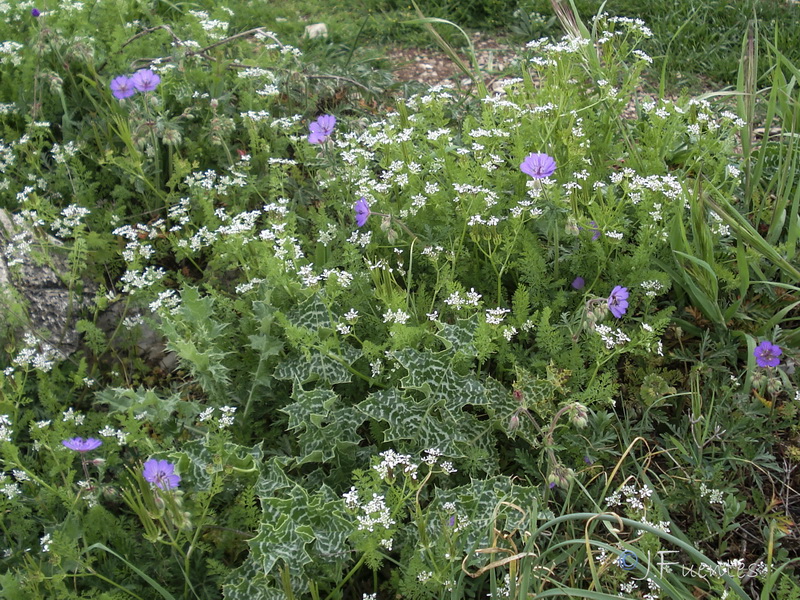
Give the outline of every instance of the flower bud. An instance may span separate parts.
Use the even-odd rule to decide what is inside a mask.
[[[760,370],[756,370],[753,374],[751,381],[752,388],[757,389],[761,388],[764,384],[766,378],[766,374]]]
[[[582,403],[574,402],[569,409],[570,419],[574,426],[581,428],[585,427],[588,423],[588,410]]]
[[[767,380],[767,384],[766,388],[768,393],[772,396],[774,396],[781,392],[783,387],[781,381],[778,377],[769,377]]]
[[[519,426],[520,420],[519,422],[519,417],[517,413],[514,413],[510,419],[508,425],[508,430],[509,432],[513,432],[517,430]]]
[[[548,482],[551,489],[557,486],[563,489],[567,489],[574,476],[574,471],[561,465],[556,465],[548,476]]]
[[[181,133],[176,129],[172,127],[166,127],[162,135],[162,139],[165,144],[171,146],[177,146],[181,143],[182,139]]]
[[[567,220],[565,227],[565,234],[573,236],[578,236],[580,232],[580,229],[574,217],[570,216]]]

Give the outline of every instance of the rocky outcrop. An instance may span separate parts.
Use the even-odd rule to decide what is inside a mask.
[[[69,272],[67,257],[68,250],[60,240],[45,234],[35,234],[32,226],[14,219],[7,211],[0,209],[0,287],[2,291],[0,298],[0,321],[7,327],[22,328],[55,349],[65,357],[71,354],[79,347],[80,337],[74,326],[79,314],[91,305],[97,288],[89,282],[85,282],[77,289],[69,289],[62,275]]]

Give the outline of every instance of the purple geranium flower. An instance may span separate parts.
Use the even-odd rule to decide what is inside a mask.
[[[783,353],[780,347],[768,341],[763,341],[754,349],[754,354],[758,367],[777,367],[780,363],[780,355]]]
[[[122,99],[132,96],[136,91],[130,78],[123,75],[115,78],[111,81],[110,88],[115,98]]]
[[[149,69],[141,69],[131,76],[131,82],[137,91],[142,92],[149,92],[155,90],[160,82],[160,76],[156,73]]]
[[[556,166],[555,160],[547,154],[539,153],[530,153],[519,166],[522,172],[536,179],[546,178],[554,173]]]
[[[38,18],[41,14],[41,12],[35,7],[31,9],[31,15],[36,18]]]
[[[628,301],[629,293],[627,288],[620,286],[615,286],[607,300],[608,307],[611,312],[616,318],[620,318],[626,313],[628,306]]]
[[[181,479],[180,476],[174,473],[175,465],[165,460],[150,459],[143,464],[143,476],[145,480],[156,485],[159,489],[169,489],[177,487]]]
[[[578,290],[582,289],[585,285],[585,279],[579,276],[575,278],[571,284],[572,288]]]
[[[371,213],[369,206],[365,198],[362,197],[355,203],[354,208],[356,216],[356,222],[358,227],[361,227],[366,224],[367,220]]]
[[[84,439],[80,437],[74,437],[74,438],[63,440],[62,444],[69,449],[82,453],[84,453],[95,449],[102,445],[102,441],[95,438],[90,438]]]
[[[312,122],[309,126],[310,133],[308,137],[309,143],[316,144],[324,142],[332,133],[336,123],[336,118],[332,115],[321,115],[316,121]]]

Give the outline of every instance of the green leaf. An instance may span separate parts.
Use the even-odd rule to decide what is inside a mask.
[[[509,531],[516,529],[530,530],[538,518],[538,492],[537,488],[514,485],[508,477],[500,476],[486,479],[472,479],[470,484],[447,490],[437,488],[435,500],[431,503],[431,511],[439,510],[444,512],[444,503],[454,503],[459,515],[466,515],[471,525],[461,533],[466,537],[462,547],[475,548],[491,546],[493,528]],[[522,507],[526,512],[517,511],[512,505]]]
[[[261,460],[263,453],[260,444],[251,448],[243,446],[230,442],[226,442],[221,451],[212,453],[204,439],[196,439],[183,444],[179,451],[170,452],[168,456],[177,463],[179,474],[189,482],[190,481],[195,489],[207,492],[211,487],[214,473],[223,471],[226,465],[243,471],[252,470]]]
[[[262,573],[270,574],[280,559],[284,560],[292,572],[297,574],[303,566],[316,561],[330,562],[348,551],[347,538],[353,527],[345,510],[344,502],[326,486],[311,494],[306,490],[278,473],[283,468],[279,462],[273,461],[270,469],[261,474],[270,480],[257,482],[263,513],[262,520],[257,535],[249,541],[251,552],[250,558],[255,561]],[[286,484],[276,486],[277,481]]]
[[[322,380],[332,385],[342,383],[350,383],[352,376],[346,365],[350,365],[361,356],[361,352],[350,346],[343,345],[341,349],[342,355],[339,359],[333,355],[322,354],[318,349],[311,350],[308,356],[304,356],[298,353],[291,354],[277,366],[274,372],[274,377],[278,379],[289,380],[302,384],[312,381]]]
[[[141,387],[135,390],[123,388],[108,388],[98,391],[95,395],[95,403],[108,405],[110,414],[117,412],[133,416],[145,414],[150,422],[160,424],[172,419],[175,412],[184,415],[196,414],[202,410],[198,403],[183,401],[179,393],[166,397],[161,397],[152,390],[147,390]]]
[[[276,579],[267,575],[262,571],[258,562],[249,556],[246,561],[239,567],[231,572],[226,582],[223,586],[223,597],[227,600],[287,600],[284,591],[277,586]]]
[[[327,307],[321,299],[322,293],[320,292],[310,297],[286,315],[288,320],[294,326],[307,329],[314,331],[324,328],[332,328],[336,325],[332,322],[330,313]]]
[[[144,572],[120,555],[101,543],[95,543],[84,550],[84,553],[87,553],[94,549],[100,549],[116,557],[125,563],[129,568],[143,579],[166,600],[176,600],[174,596]]]
[[[477,444],[479,439],[487,438],[485,426],[474,415],[464,412],[460,413],[457,417],[431,405],[426,401],[417,402],[394,389],[389,389],[371,394],[357,408],[372,419],[388,422],[389,427],[384,434],[384,442],[406,441],[401,450],[407,452],[418,453],[430,448],[437,448],[450,457],[466,457],[468,447]]]
[[[482,385],[472,374],[462,376],[451,368],[451,353],[447,351],[436,353],[426,351],[422,352],[411,348],[406,348],[393,353],[393,357],[409,372],[402,380],[403,387],[424,392],[432,405],[438,405],[453,413],[461,411],[464,406],[469,405],[477,406],[487,404],[489,400]]]
[[[445,323],[439,324],[439,332],[435,335],[444,341],[445,347],[453,353],[459,353],[471,357],[477,356],[476,350],[474,344],[475,333],[478,326],[478,317],[477,314],[468,319],[458,319],[455,324],[449,324]]]
[[[295,386],[293,398],[297,401],[281,410],[290,416],[288,429],[301,431],[298,440],[300,448],[299,465],[311,462],[324,462],[332,460],[338,452],[350,452],[361,443],[361,436],[355,431],[365,418],[353,408],[342,406],[339,397],[333,391],[326,389],[315,389],[307,391],[300,386]]]
[[[306,422],[310,421],[319,428],[328,415],[330,410],[339,399],[338,395],[329,389],[315,389],[308,391],[299,386],[295,386],[293,394],[295,402],[280,410],[289,416],[288,429],[306,428]]]

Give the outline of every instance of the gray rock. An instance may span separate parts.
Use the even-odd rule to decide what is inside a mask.
[[[319,37],[326,38],[328,37],[328,32],[326,24],[322,23],[319,23],[306,26],[304,31],[303,38],[312,39]]]
[[[60,275],[69,271],[67,260],[68,250],[60,240],[48,235],[35,235],[32,230],[14,222],[7,211],[0,209],[0,287],[5,288],[1,301],[5,305],[15,296],[26,305],[27,321],[22,328],[56,349],[64,356],[72,354],[79,346],[80,334],[73,328],[80,312],[91,306],[97,287],[90,282],[83,282],[82,289],[70,290]],[[6,305],[0,320],[6,320],[10,312]]]
[[[8,212],[0,208],[0,322],[5,330],[10,327],[32,335],[43,344],[53,348],[63,358],[70,356],[81,346],[81,335],[75,328],[75,323],[93,307],[98,286],[91,281],[83,281],[81,290],[70,290],[59,274],[68,273],[67,250],[63,242],[49,235],[35,234],[31,228],[16,224]],[[97,326],[109,336],[116,334],[112,340],[114,350],[124,350],[133,344],[137,355],[148,364],[171,372],[177,365],[177,359],[174,353],[166,351],[164,338],[147,323],[148,319],[158,319],[145,307],[131,306],[121,297],[98,317]],[[23,304],[25,314],[13,313],[11,304]],[[119,324],[127,318],[139,323],[132,327]]]

